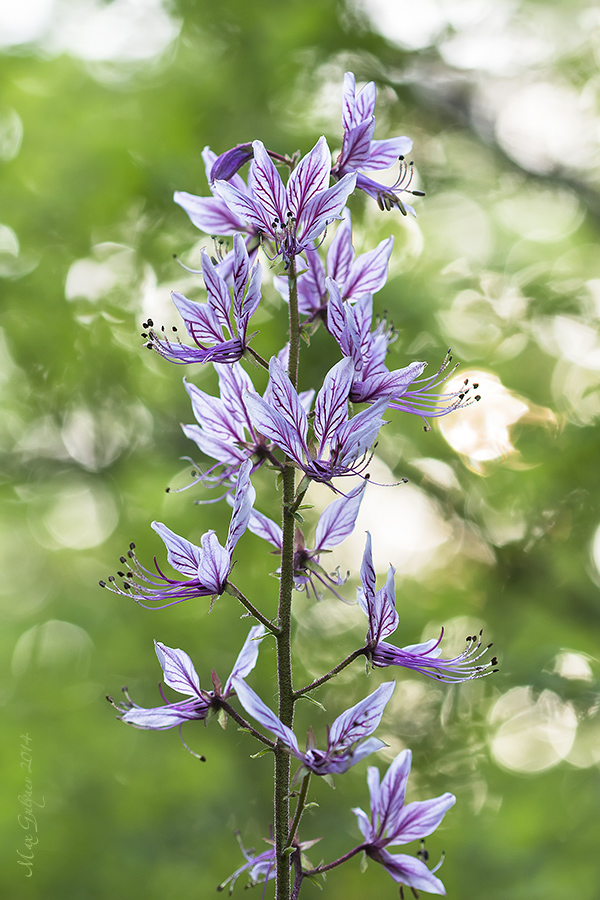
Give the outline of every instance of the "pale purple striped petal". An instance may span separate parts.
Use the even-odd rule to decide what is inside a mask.
[[[250,629],[250,631],[233,667],[232,671],[227,681],[223,693],[226,697],[233,688],[232,681],[236,678],[245,678],[255,667],[258,657],[261,640],[265,633],[265,628],[262,624],[258,624]]]
[[[397,163],[399,156],[406,156],[412,150],[413,140],[406,136],[400,136],[398,137],[389,139],[372,141],[368,161],[360,166],[363,170],[378,170],[388,168],[395,165]]]
[[[254,152],[254,159],[251,165],[252,183],[252,191],[258,202],[266,212],[266,221],[270,223],[271,227],[274,220],[285,223],[287,215],[286,200],[286,192],[281,178],[274,164],[261,141],[255,140],[253,144]]]
[[[287,209],[295,219],[299,218],[301,212],[310,200],[327,189],[329,185],[331,164],[331,156],[325,137],[321,137],[311,151],[303,157],[298,165],[290,175],[286,190]]]
[[[232,334],[232,328],[230,320],[231,298],[226,283],[219,274],[209,257],[205,249],[203,249],[201,254],[202,262],[202,272],[208,295],[208,304],[213,311],[221,326],[225,328]]]
[[[185,388],[191,400],[193,413],[201,428],[212,437],[225,441],[232,441],[236,442],[245,440],[245,435],[243,427],[237,419],[231,415],[231,411],[222,400],[206,393],[193,384],[184,379]]]
[[[214,594],[222,594],[231,566],[231,554],[219,542],[214,531],[210,530],[202,536],[201,541],[202,556],[198,571],[198,579],[202,587]]]
[[[253,425],[259,433],[275,443],[279,447],[292,459],[299,465],[303,466],[303,454],[309,452],[287,420],[260,397],[247,393],[245,399]]]
[[[230,207],[219,197],[201,197],[186,192],[178,191],[174,193],[174,201],[184,209],[193,224],[200,230],[206,233],[224,236],[234,234],[245,229],[244,220],[234,213]]]
[[[283,416],[298,436],[301,442],[305,444],[308,427],[308,421],[306,411],[300,402],[299,398],[283,365],[277,357],[272,357],[269,366],[270,379],[269,386],[269,402],[277,412]]]
[[[388,827],[388,843],[392,845],[400,843],[406,843],[429,836],[440,824],[446,813],[456,803],[456,798],[450,793],[446,793],[440,797],[425,801],[419,801],[408,804],[394,822],[392,832]]]
[[[382,832],[389,828],[394,832],[395,823],[403,808],[405,799],[407,779],[410,773],[412,758],[412,752],[408,749],[398,754],[388,769],[375,796],[370,783],[371,805],[375,820],[378,815]],[[379,777],[378,769],[374,769],[378,776]]]
[[[315,403],[314,434],[321,448],[319,454],[323,451],[324,446],[332,437],[334,433],[348,418],[348,397],[352,383],[354,372],[352,360],[345,358],[332,367],[325,377],[322,387],[317,396]]]
[[[277,549],[280,550],[282,545],[282,530],[280,526],[269,518],[256,510],[252,510],[248,526],[248,530],[270,543]]]
[[[238,698],[245,711],[282,741],[292,752],[296,757],[303,759],[297,740],[292,730],[281,722],[277,716],[273,713],[253,690],[240,678],[235,678],[232,683]]]
[[[155,521],[151,526],[164,542],[167,549],[167,557],[171,566],[188,577],[196,578],[201,561],[201,551],[197,546],[173,532],[163,524]]]
[[[331,445],[333,454],[340,465],[349,465],[366,453],[375,441],[384,422],[382,415],[387,408],[388,400],[386,398],[377,401],[338,428]]]
[[[272,222],[261,205],[253,200],[250,196],[231,183],[223,180],[214,181],[213,187],[214,191],[226,206],[244,223],[250,223],[256,228],[270,233],[272,229]],[[245,224],[242,230],[248,230]]]
[[[353,261],[344,284],[344,298],[350,300],[356,300],[364,294],[373,294],[380,290],[387,280],[389,259],[393,248],[394,238],[390,237],[382,242],[373,250],[359,256]]]
[[[372,116],[344,133],[343,144],[343,164],[345,167],[360,168],[364,167],[369,161],[369,151],[375,128],[375,120]]]
[[[226,545],[226,551],[230,555],[242,535],[246,530],[256,495],[255,490],[250,481],[250,474],[253,462],[249,459],[240,467],[233,506],[233,510]]]
[[[192,720],[204,720],[210,707],[210,703],[202,698],[197,699],[149,709],[135,706],[129,709],[122,715],[121,719],[128,724],[140,729],[153,730],[164,730],[172,728]]]
[[[189,655],[180,649],[170,648],[160,642],[155,641],[155,650],[163,672],[165,683],[173,689],[185,695],[200,695],[199,679]]]
[[[337,546],[353,531],[358,513],[364,494],[367,482],[363,480],[360,485],[353,489],[345,496],[332,502],[325,510],[321,516],[317,525],[315,535],[315,551],[317,552]]]
[[[394,881],[415,889],[429,892],[434,894],[445,895],[446,893],[443,883],[434,875],[420,859],[404,854],[393,855],[384,849],[380,849],[377,854],[376,859],[381,862]]]
[[[344,284],[348,275],[354,256],[354,250],[351,239],[352,231],[351,217],[349,210],[345,209],[342,220],[337,228],[335,236],[327,252],[327,271],[330,276],[340,284]]]
[[[374,692],[338,717],[332,725],[329,736],[329,749],[339,751],[349,747],[354,743],[371,735],[380,723],[385,707],[395,688],[395,680],[383,684]]]
[[[328,223],[339,216],[346,203],[348,196],[354,191],[356,183],[356,173],[347,174],[336,184],[312,198],[303,209],[299,217],[297,232],[299,241],[305,246],[318,237],[325,228]]]
[[[207,341],[221,343],[224,339],[222,328],[214,311],[208,304],[191,301],[179,292],[172,292],[172,300],[183,320],[189,335],[197,342]]]

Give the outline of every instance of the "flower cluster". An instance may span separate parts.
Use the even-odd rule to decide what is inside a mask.
[[[345,602],[345,577],[326,568],[321,559],[352,533],[369,483],[368,468],[387,415],[398,409],[428,420],[467,406],[474,399],[466,382],[457,392],[438,392],[449,373],[450,355],[432,377],[425,376],[425,360],[407,360],[403,368],[389,370],[385,357],[396,334],[384,319],[374,321],[374,295],[386,284],[392,237],[356,256],[347,201],[357,188],[376,200],[381,209],[415,214],[405,197],[423,195],[413,188],[413,166],[404,159],[413,144],[408,137],[374,140],[376,88],[371,82],[358,91],[353,74],[346,73],[343,94],[341,151],[334,164],[324,136],[303,158],[278,155],[257,139],[237,146],[218,157],[206,147],[203,155],[211,196],[177,192],[175,198],[197,228],[215,237],[234,238],[231,250],[213,256],[203,248],[201,272],[207,300],[197,303],[174,291],[172,297],[191,344],[147,320],[143,334],[147,346],[175,365],[213,364],[218,380],[218,397],[184,379],[195,423],[182,425],[184,433],[210,462],[193,474],[193,484],[220,488],[220,497],[231,505],[231,520],[224,545],[210,528],[196,544],[157,521],[151,525],[164,543],[171,576],[154,557],[154,569],[139,562],[133,543],[121,559],[122,569],[99,584],[152,610],[192,600],[231,594],[257,623],[252,627],[224,687],[213,669],[211,690],[204,690],[188,653],[154,642],[166,686],[182,696],[153,708],[142,708],[128,697],[115,706],[122,721],[139,729],[163,730],[218,715],[223,725],[229,716],[275,758],[275,819],[268,849],[258,854],[241,848],[246,862],[218,887],[220,891],[246,871],[251,885],[276,880],[278,898],[294,864],[296,899],[304,878],[320,876],[360,852],[380,863],[398,884],[443,895],[444,886],[419,856],[391,855],[388,847],[424,838],[434,831],[455,801],[452,794],[404,805],[411,755],[408,749],[396,757],[380,784],[378,769],[369,767],[370,815],[354,808],[364,840],[341,858],[313,869],[303,852],[316,841],[299,839],[299,828],[312,775],[330,781],[387,745],[375,735],[395,688],[395,681],[384,682],[334,719],[319,750],[312,726],[303,751],[293,729],[294,705],[363,656],[371,669],[398,666],[448,684],[467,681],[495,672],[496,657],[485,663],[481,635],[467,638],[467,649],[454,658],[441,657],[441,638],[399,648],[386,641],[398,629],[393,566],[378,590],[369,533],[362,560],[358,604],[369,620],[366,641],[330,671],[304,687],[294,689],[291,658],[292,604],[295,590],[319,601],[324,589]],[[277,606],[248,598],[232,580],[238,544],[247,530],[269,543],[279,557]],[[249,321],[262,302],[261,251],[275,270],[273,281],[287,319],[285,344],[257,351]],[[246,681],[257,663],[260,643],[267,634],[276,643],[278,666],[278,715]],[[334,349],[330,360],[313,359],[308,374],[322,376],[322,382],[300,391],[300,343],[309,341],[319,326]],[[303,501],[315,482],[331,488],[333,498],[318,520],[310,547],[304,534]],[[281,490],[281,525],[254,508],[257,484],[272,471]],[[390,187],[375,179],[378,172],[399,163],[399,177]],[[344,492],[344,477],[360,476],[359,484]],[[263,372],[252,377],[242,364],[248,361]],[[291,783],[288,756],[300,763]],[[328,228],[334,233],[326,253],[321,249]],[[297,795],[290,786],[302,782]]]

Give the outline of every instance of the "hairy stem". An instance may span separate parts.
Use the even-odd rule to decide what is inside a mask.
[[[283,469],[282,526],[282,539],[277,643],[278,689],[279,693],[278,712],[280,720],[289,727],[293,725],[294,695],[292,677],[291,644],[291,609],[294,584],[293,571],[295,518],[293,512],[295,496],[295,468],[289,464]],[[278,741],[275,750],[275,772],[274,805],[276,862],[276,900],[290,900],[291,856],[286,853],[289,825],[290,758]],[[295,262],[292,258],[289,271],[289,360],[288,373],[293,385],[297,388],[300,336]]]
[[[224,592],[229,594],[239,600],[242,605],[246,608],[251,615],[264,625],[266,629],[274,635],[278,635],[278,628],[263,615],[245,596],[235,585],[228,581],[225,587]]]
[[[305,806],[311,775],[310,771],[303,779],[300,793],[293,822],[290,831],[287,843],[288,847],[292,846]]]
[[[296,700],[300,697],[325,683],[334,677],[356,659],[365,654],[366,648],[361,648],[356,650],[335,667],[328,673],[315,681],[294,693],[294,699]]]

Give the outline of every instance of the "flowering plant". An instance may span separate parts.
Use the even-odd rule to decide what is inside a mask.
[[[453,658],[441,657],[441,637],[401,648],[385,641],[398,628],[393,565],[383,586],[377,589],[370,534],[366,540],[356,601],[369,620],[365,642],[328,672],[301,688],[294,683],[292,664],[292,605],[295,591],[319,600],[323,589],[350,603],[342,575],[326,571],[321,558],[353,532],[364,493],[369,490],[369,466],[385,417],[400,409],[428,420],[470,404],[469,388],[438,394],[450,357],[431,378],[423,377],[425,361],[408,361],[404,368],[390,372],[384,361],[394,332],[383,319],[373,327],[373,296],[385,283],[393,239],[355,257],[347,200],[357,188],[376,200],[381,209],[415,213],[405,197],[423,195],[412,187],[412,166],[403,159],[413,144],[408,137],[374,140],[376,88],[371,82],[358,91],[351,72],[344,79],[342,151],[333,165],[324,136],[304,158],[277,155],[258,140],[239,145],[218,157],[207,148],[203,153],[212,197],[176,192],[175,199],[199,229],[234,238],[232,250],[215,258],[202,250],[202,273],[208,300],[199,304],[174,291],[173,299],[193,346],[145,322],[146,345],[174,364],[214,364],[219,379],[220,397],[211,396],[184,378],[196,424],[182,426],[185,434],[211,462],[193,481],[219,490],[233,510],[224,546],[211,528],[202,535],[198,546],[157,521],[151,525],[165,543],[168,563],[177,575],[167,574],[155,558],[154,571],[138,561],[134,543],[120,560],[125,569],[99,583],[147,608],[163,608],[185,601],[231,594],[255,622],[224,687],[213,669],[211,690],[203,689],[189,654],[156,641],[156,651],[167,686],[184,697],[147,710],[128,698],[115,706],[122,721],[139,729],[162,730],[218,715],[223,723],[231,717],[274,758],[274,805],[268,849],[258,854],[242,849],[246,862],[218,887],[231,886],[246,871],[250,884],[275,882],[275,900],[298,900],[305,879],[316,879],[360,853],[382,864],[398,885],[443,895],[445,886],[426,864],[425,855],[393,855],[386,848],[430,836],[456,800],[452,794],[404,805],[411,760],[409,749],[396,756],[380,784],[377,768],[367,770],[372,811],[354,810],[364,840],[338,859],[313,867],[305,853],[317,840],[300,840],[299,832],[313,774],[329,782],[387,745],[375,735],[396,685],[388,680],[336,717],[319,749],[311,726],[304,752],[293,729],[295,705],[363,656],[368,668],[403,667],[448,684],[475,679],[494,671],[496,658],[482,661],[490,646],[482,648],[481,635],[467,638],[467,650]],[[233,579],[236,547],[248,529],[266,541],[279,553],[277,606],[248,598]],[[287,343],[261,355],[251,342],[249,322],[262,300],[262,266],[259,253],[277,269],[274,280],[287,321]],[[333,351],[323,383],[299,392],[301,336],[308,340],[319,325],[327,331]],[[277,661],[277,714],[247,682],[257,662],[260,643],[268,635],[275,641]],[[265,463],[281,484],[281,525],[255,509],[256,492],[250,478]],[[300,510],[314,483],[323,483],[334,496],[316,525],[312,549],[307,547]],[[265,370],[269,382],[261,395],[242,363],[249,361]],[[398,181],[388,187],[372,176],[399,159]],[[322,245],[328,227],[336,231],[323,262]],[[360,485],[347,488],[346,476],[358,476]],[[290,169],[285,183],[277,167]],[[238,172],[249,163],[247,181]]]

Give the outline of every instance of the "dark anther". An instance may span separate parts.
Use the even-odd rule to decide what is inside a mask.
[[[413,190],[412,193],[413,196],[422,197],[426,196],[426,192],[425,192],[421,190]]]
[[[163,324],[161,327],[161,330],[164,334],[165,330],[165,326]]]
[[[153,350],[153,344],[151,343],[149,343],[145,345],[147,349]]]
[[[99,583],[100,586],[104,588],[106,587],[106,582],[105,582],[102,580],[100,580]]]
[[[172,326],[172,330],[173,332],[177,332],[177,328],[176,326]]]
[[[399,161],[404,161],[405,158],[404,155],[399,155],[399,158],[398,156]]]
[[[212,263],[214,266],[218,265],[218,260],[213,256],[210,257]]]
[[[154,325],[153,320],[150,318],[148,318],[147,323],[145,327],[153,327]]]
[[[109,582],[115,582],[115,578],[112,574],[108,579]]]
[[[498,662],[497,657],[493,657],[491,660],[491,665],[498,665]]]
[[[473,386],[474,389],[478,389],[479,385],[478,383],[474,383]]]
[[[124,564],[126,563],[126,558],[123,556],[120,557],[120,562]]]
[[[146,339],[148,338],[148,334],[146,332],[142,332],[141,335],[144,339]]]
[[[165,490],[166,493],[170,493],[171,490],[170,487],[167,487]]]
[[[135,545],[134,542],[130,542],[130,546],[129,544],[130,550],[134,550],[135,549]]]
[[[123,582],[123,588],[126,589],[131,589],[131,585],[127,582]]]
[[[479,401],[481,399],[481,395],[476,395],[474,399],[476,400],[474,401]]]
[[[120,571],[118,571],[117,574],[120,578],[124,578],[125,577],[125,573]]]

